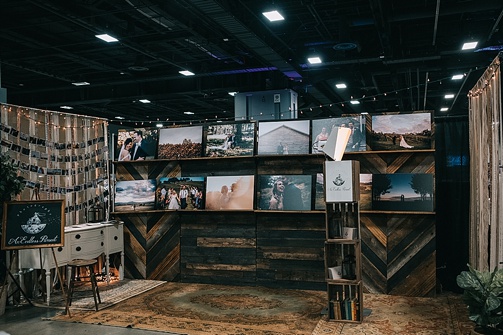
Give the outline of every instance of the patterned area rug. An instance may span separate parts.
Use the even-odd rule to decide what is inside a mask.
[[[98,324],[197,335],[310,335],[320,319],[320,314],[325,306],[326,292],[318,291],[286,290],[276,290],[260,287],[241,287],[216,285],[173,283],[169,282],[142,294],[119,303],[109,308],[97,312],[85,311],[73,311],[71,318],[65,315],[57,315],[51,320]]]
[[[405,297],[385,295],[364,294],[364,314],[369,314],[361,324],[333,322],[328,322],[325,317],[320,321],[313,332],[313,335],[337,335],[341,334],[348,335],[376,335],[391,334],[410,335],[414,334],[429,335],[462,335],[469,334],[474,325],[468,318],[467,308],[462,301],[461,295],[443,294],[435,298]]]
[[[108,286],[105,282],[98,282],[101,300],[102,304],[99,304],[99,309],[101,310],[111,306],[152,289],[166,282],[165,281],[147,280],[124,280],[111,282]],[[95,310],[95,306],[90,285],[86,283],[86,285],[81,285],[74,291],[72,304],[70,309],[73,314],[73,310]],[[61,294],[51,295],[50,305],[55,308],[64,309],[66,304],[66,301]],[[45,307],[45,302],[41,301],[35,301],[34,304]]]

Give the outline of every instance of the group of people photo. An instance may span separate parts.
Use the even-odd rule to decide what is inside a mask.
[[[162,183],[157,187],[156,194],[157,209],[171,209],[175,210],[180,209],[184,210],[187,209],[203,209],[204,207],[203,200],[204,198],[202,189],[192,185],[184,185],[186,184],[176,185]]]

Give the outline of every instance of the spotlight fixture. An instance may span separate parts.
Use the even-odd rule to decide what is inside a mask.
[[[99,34],[94,36],[104,41],[109,43],[112,42],[118,42],[118,39],[108,34]]]
[[[322,62],[321,58],[316,56],[317,57],[311,57],[307,59],[310,64],[318,64],[322,63]]]
[[[271,22],[284,20],[284,17],[276,10],[272,11],[266,12],[261,13]]]
[[[462,49],[463,50],[468,50],[475,49],[478,43],[477,41],[473,42],[468,42],[463,44]]]
[[[186,70],[182,70],[180,71],[179,72],[179,73],[185,76],[191,76],[196,75],[190,71]]]
[[[337,87],[335,88],[342,89],[347,88],[346,84],[342,83],[339,83],[335,85]]]

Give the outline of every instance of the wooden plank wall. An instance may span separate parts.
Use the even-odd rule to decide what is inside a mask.
[[[239,285],[258,285],[283,288],[316,289],[326,289],[324,266],[325,211],[295,212],[252,211],[204,211],[162,211],[114,213],[114,217],[125,222],[125,275],[129,278],[141,278]],[[363,281],[365,290],[369,292],[417,296],[430,296],[435,294],[435,247],[435,213],[413,213],[361,211]],[[296,155],[273,157],[262,156],[239,158],[215,159],[198,159],[175,162],[171,161],[137,162],[117,164],[118,180],[154,179],[181,171],[183,176],[198,176],[240,174],[314,174],[322,172],[324,157],[319,155]],[[356,153],[347,153],[344,158],[360,161],[361,173],[434,173],[434,151],[419,151]]]
[[[395,212],[383,212],[361,211],[360,216],[362,240],[362,263],[364,288],[368,292],[408,296],[434,296],[436,285],[436,216],[432,213],[410,212],[405,213]],[[434,150],[429,151],[377,152],[363,154],[359,153],[346,154],[345,159],[360,160],[360,173],[371,173],[375,174],[384,173],[435,173]]]
[[[292,212],[288,214],[281,212],[257,212],[257,285],[279,288],[304,289],[311,289],[322,290],[326,289],[324,262],[324,247],[325,233],[324,212],[314,212],[306,213]]]
[[[181,231],[181,278],[183,282],[213,283],[233,285],[254,285],[256,274],[256,229],[254,212],[245,211],[215,211],[210,213],[202,211],[194,211],[186,212],[180,211]]]

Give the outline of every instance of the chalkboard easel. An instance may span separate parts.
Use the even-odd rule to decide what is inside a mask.
[[[64,295],[63,283],[61,277],[54,252],[54,247],[64,246],[64,229],[65,223],[64,200],[34,200],[30,201],[12,201],[4,202],[2,224],[2,233],[1,248],[4,250],[13,250],[12,257],[14,257],[16,250],[21,249],[46,248],[51,248],[62,289]],[[2,265],[25,298],[31,303],[12,274],[10,268],[6,265],[4,260],[2,260]],[[11,257],[11,267],[13,262]],[[42,269],[42,261],[40,264]]]

